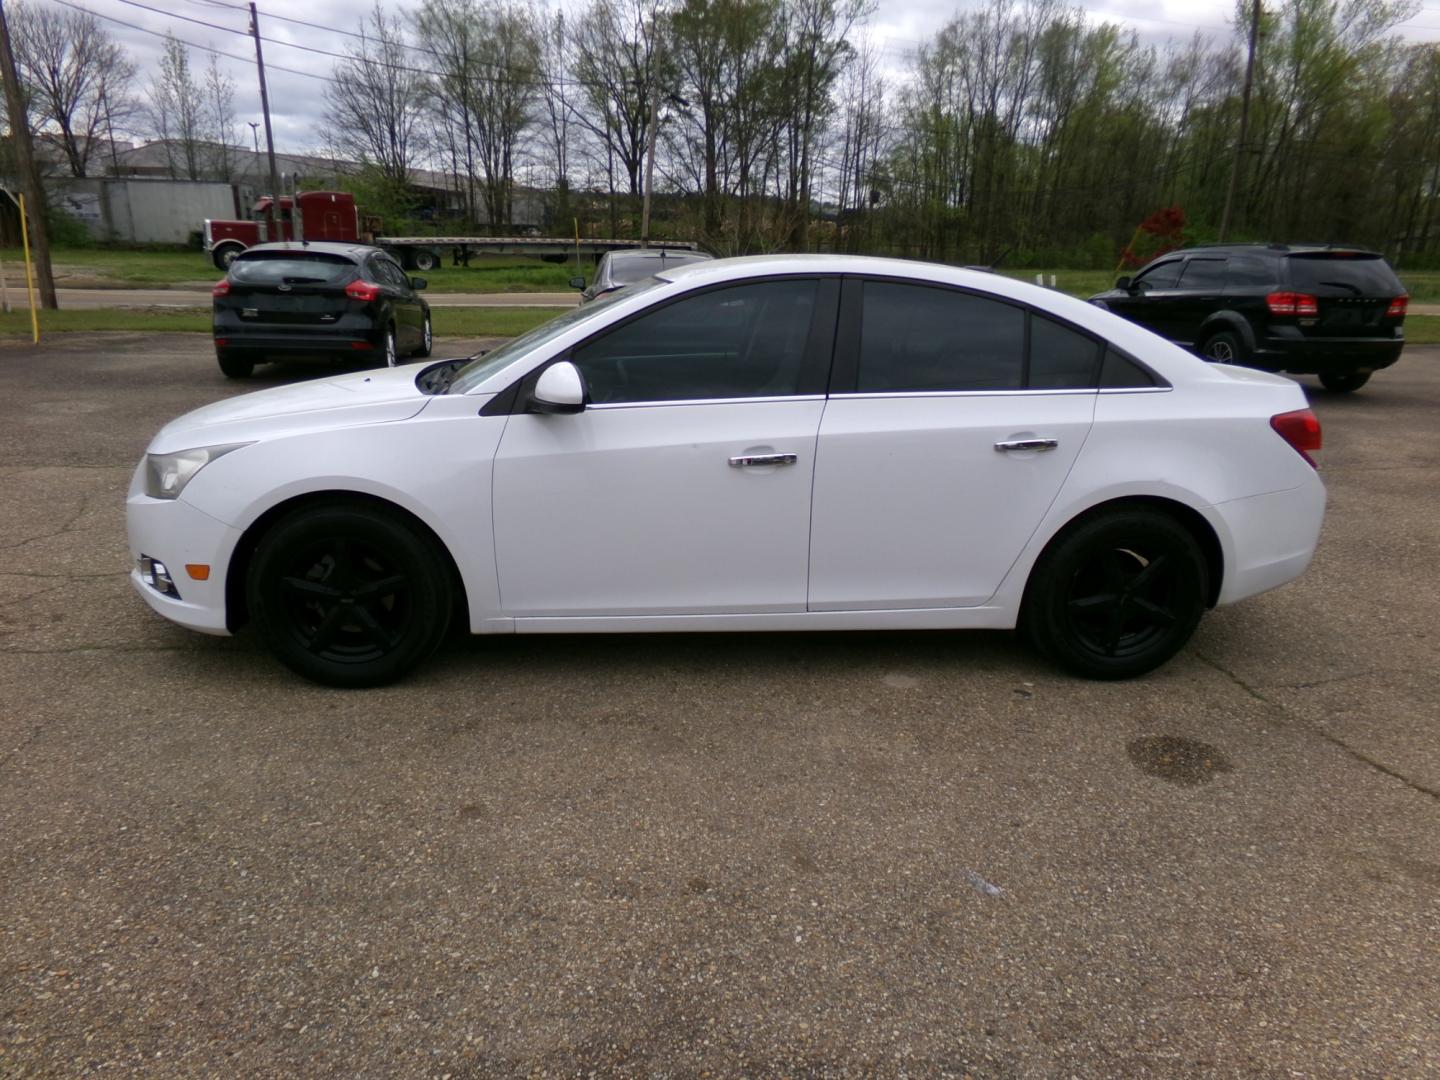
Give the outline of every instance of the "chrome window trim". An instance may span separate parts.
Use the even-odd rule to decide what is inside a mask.
[[[1128,387],[1073,389],[1016,389],[993,391],[946,391],[843,393],[829,395],[833,399],[919,399],[969,397],[1000,397],[1045,395],[1050,396],[1076,396],[1102,394],[1122,394],[1168,392],[1174,387],[1166,386]]]
[[[810,395],[785,395],[699,399],[680,399],[628,402],[587,403],[586,410],[610,410],[652,407],[689,406],[748,403],[766,403],[812,401],[824,401],[827,397],[821,393]]]

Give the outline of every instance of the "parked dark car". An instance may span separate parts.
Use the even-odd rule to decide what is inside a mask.
[[[589,302],[605,294],[646,279],[665,269],[711,259],[710,255],[697,251],[649,248],[606,252],[600,259],[593,282],[587,287],[583,277],[571,278],[571,286],[582,290],[581,303]]]
[[[373,357],[377,364],[394,366],[402,355],[427,357],[432,346],[431,311],[418,292],[427,286],[423,278],[409,278],[392,256],[376,248],[348,243],[286,243],[259,244],[240,253],[229,266],[226,278],[213,288],[213,331],[218,364],[227,377],[247,378],[257,363],[274,360]]]
[[[1352,392],[1365,384],[1373,372],[1394,364],[1402,353],[1408,296],[1389,265],[1378,252],[1332,245],[1245,244],[1205,246],[1168,253],[1153,261],[1132,277],[1121,277],[1114,288],[1090,299],[1215,362],[1240,364],[1267,370],[1316,375],[1329,391]]]

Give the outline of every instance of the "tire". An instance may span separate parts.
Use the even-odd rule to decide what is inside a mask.
[[[412,355],[417,358],[425,358],[430,356],[433,348],[433,336],[431,316],[428,312],[423,321],[421,343]]]
[[[236,258],[244,249],[241,245],[231,243],[222,245],[213,249],[211,254],[213,262],[217,269],[227,271]]]
[[[1080,521],[1051,542],[1031,573],[1020,617],[1025,632],[1041,654],[1074,674],[1093,679],[1124,679],[1147,673],[1170,659],[1188,642],[1208,604],[1209,576],[1206,560],[1194,536],[1181,524],[1164,513],[1140,508],[1110,510]]]
[[[385,366],[394,368],[398,362],[398,350],[395,324],[390,324],[385,332],[383,343]]]
[[[1319,375],[1319,380],[1325,389],[1333,393],[1352,393],[1367,384],[1372,374],[1364,371],[1352,373],[1327,373]]]
[[[1244,364],[1247,356],[1244,344],[1236,333],[1229,331],[1220,331],[1207,338],[1200,351],[1203,358],[1213,363],[1226,364]]]
[[[281,662],[301,676],[331,686],[355,688],[387,684],[409,673],[434,651],[446,634],[453,604],[442,553],[400,516],[386,509],[337,504],[297,511],[274,526],[258,545],[246,585],[250,613],[264,641]]]
[[[249,378],[252,374],[256,363],[251,359],[227,350],[217,350],[217,362],[223,374],[228,378],[237,379]]]
[[[422,271],[433,271],[439,264],[439,258],[434,251],[422,248],[414,251],[411,258],[413,268]]]

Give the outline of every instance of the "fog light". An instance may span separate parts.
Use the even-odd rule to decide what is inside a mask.
[[[164,563],[149,556],[142,554],[137,561],[140,574],[145,582],[160,593],[179,599],[180,595],[169,572]]]

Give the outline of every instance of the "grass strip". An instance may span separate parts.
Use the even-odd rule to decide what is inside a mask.
[[[211,312],[205,308],[85,309],[40,311],[41,335],[69,332],[180,332],[211,333]],[[433,329],[437,337],[517,336],[559,314],[555,308],[477,308],[432,308]],[[29,336],[31,328],[28,310],[0,314],[0,334]]]

